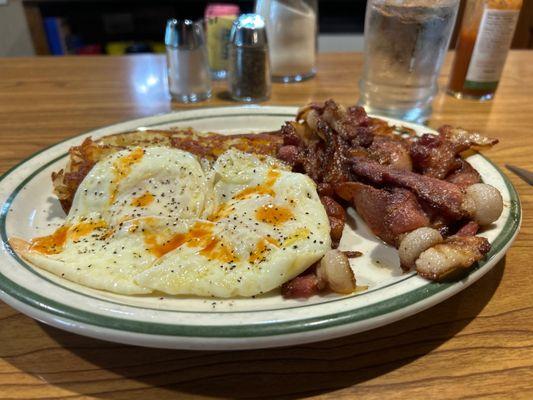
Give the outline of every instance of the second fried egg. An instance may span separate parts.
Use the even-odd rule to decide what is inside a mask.
[[[183,239],[184,243],[154,262],[153,266],[137,276],[136,280],[140,285],[171,294],[190,294],[219,297],[252,296],[270,291],[299,274],[316,261],[331,247],[327,216],[318,196],[313,181],[305,175],[287,171],[271,159],[261,160],[256,156],[230,149],[218,158],[214,166],[213,210],[195,223],[192,229],[199,233]]]

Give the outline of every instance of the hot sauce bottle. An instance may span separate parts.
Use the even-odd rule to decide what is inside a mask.
[[[523,0],[468,0],[465,9],[462,24],[457,43],[455,57],[451,72],[448,93],[457,98],[469,98],[481,100],[488,100],[493,98],[500,78],[516,27],[521,6]]]

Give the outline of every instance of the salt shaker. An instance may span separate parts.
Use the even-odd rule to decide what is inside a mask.
[[[260,16],[255,14],[242,14],[233,24],[230,36],[229,53],[228,76],[228,82],[230,94],[234,100],[247,102],[262,101],[268,99],[270,95],[270,88],[271,84],[269,55],[267,39],[264,19]]]
[[[174,100],[185,103],[202,101],[210,97],[211,93],[211,81],[204,34],[201,22],[194,22],[190,20],[184,20],[168,19],[165,34],[169,90],[171,95]]]

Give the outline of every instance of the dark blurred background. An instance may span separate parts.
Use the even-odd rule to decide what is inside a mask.
[[[0,0],[0,56],[63,54],[118,54],[148,52],[164,52],[162,41],[165,21],[170,17],[198,19],[203,17],[205,8],[208,3],[214,3],[206,0],[135,0],[72,0],[68,1],[44,0]],[[362,51],[364,43],[363,39],[364,19],[366,0],[319,0],[319,52]],[[525,0],[513,44],[513,48],[533,48],[533,0]],[[238,4],[242,12],[253,12],[254,0],[215,1],[217,2]]]

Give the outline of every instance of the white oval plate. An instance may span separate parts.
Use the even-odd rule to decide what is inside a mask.
[[[52,194],[50,174],[66,165],[68,147],[79,144],[87,136],[97,137],[130,130],[151,128],[184,127],[228,133],[274,130],[279,128],[283,122],[294,118],[296,107],[271,107],[243,106],[184,111],[124,122],[85,133],[52,146],[34,155],[5,173],[0,181],[0,233],[2,240],[0,274],[0,298],[11,306],[35,319],[65,330],[105,340],[152,347],[188,349],[247,349],[290,345],[334,338],[382,326],[433,306],[465,288],[489,271],[503,256],[517,234],[521,218],[521,210],[517,193],[506,177],[488,160],[479,154],[467,159],[481,174],[484,181],[498,187],[504,199],[504,211],[498,221],[481,234],[490,240],[492,248],[487,257],[462,280],[451,283],[435,283],[424,280],[414,273],[402,274],[396,250],[380,242],[351,209],[340,248],[363,251],[364,256],[351,261],[359,285],[368,285],[368,290],[345,296],[334,295],[316,296],[307,300],[284,300],[278,292],[251,299],[220,300],[188,297],[122,296],[83,287],[31,266],[15,254],[6,240],[14,235],[27,239],[48,233],[61,223],[64,216],[57,200]],[[411,127],[419,133],[432,131],[425,127],[391,120],[389,122]]]

